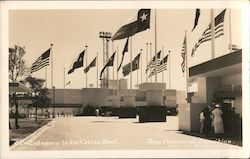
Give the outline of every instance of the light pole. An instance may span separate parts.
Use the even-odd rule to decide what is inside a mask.
[[[109,56],[109,40],[110,40],[112,36],[111,32],[99,32],[99,37],[103,39],[103,66],[108,62]],[[106,68],[106,73],[104,70],[102,82],[102,87],[104,88],[108,88],[108,84],[109,74],[108,68]]]

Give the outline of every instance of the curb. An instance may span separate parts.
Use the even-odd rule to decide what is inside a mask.
[[[45,125],[41,127],[34,132],[23,139],[17,142],[22,143],[28,142],[26,141],[30,139],[33,138],[35,139],[36,138],[50,126],[51,126],[52,123],[55,122],[55,119],[52,120]],[[22,145],[20,144],[16,144],[16,142],[9,147],[11,151],[17,150],[16,149],[20,146]]]

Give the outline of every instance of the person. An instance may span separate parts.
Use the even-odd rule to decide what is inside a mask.
[[[208,136],[211,131],[211,120],[212,122],[210,115],[210,111],[211,107],[209,106],[206,107],[201,111],[200,116],[201,128],[200,133],[205,135]]]
[[[216,108],[212,111],[213,121],[214,132],[216,136],[219,136],[224,133],[224,128],[222,116],[223,112],[222,112],[220,104],[216,104],[215,107]]]
[[[95,111],[96,117],[100,116],[99,115],[99,109],[97,107]]]

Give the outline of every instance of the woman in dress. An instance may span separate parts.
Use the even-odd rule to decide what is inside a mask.
[[[212,112],[213,118],[213,123],[214,131],[215,135],[219,135],[224,133],[224,128],[222,116],[223,113],[221,109],[220,109],[221,107],[218,103],[217,105],[216,103],[215,108]]]

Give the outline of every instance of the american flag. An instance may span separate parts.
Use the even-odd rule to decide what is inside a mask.
[[[153,70],[150,74],[149,77],[150,77],[164,71],[168,69],[167,68],[168,55],[166,55],[160,62],[157,67],[157,72],[155,68]]]
[[[186,56],[185,58],[187,52],[186,47],[186,35],[183,42],[183,44],[181,54],[181,55],[183,59],[182,63],[181,64],[183,74],[185,71],[185,60]]]
[[[215,26],[214,30],[215,34],[215,38],[217,38],[225,34],[223,32],[224,30],[224,18],[226,10],[225,8],[215,19]],[[201,43],[202,44],[204,42],[211,40],[211,22],[208,27],[203,33],[201,37],[195,45],[193,49],[192,50],[191,56],[195,55],[194,54],[194,53]]]
[[[155,55],[152,59],[152,61],[151,59],[147,65],[146,72],[146,74],[148,70],[155,67],[155,62],[157,66],[158,65],[159,65],[161,61],[160,59],[161,55],[161,50],[157,53],[156,58],[156,63],[155,60]]]
[[[51,48],[49,49],[38,58],[32,65],[31,69],[31,73],[35,72],[43,68],[44,67],[49,65],[49,61]]]

